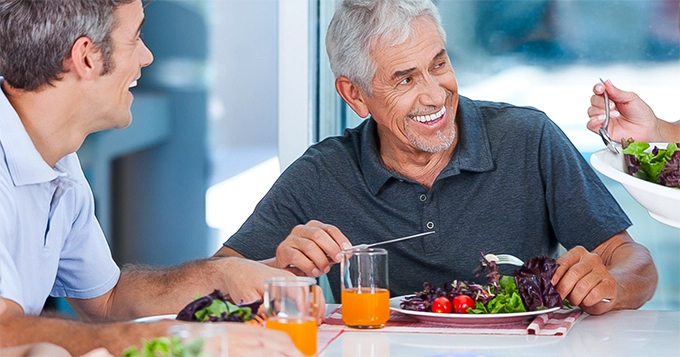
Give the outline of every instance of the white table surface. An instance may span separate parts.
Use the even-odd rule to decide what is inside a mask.
[[[547,356],[680,356],[680,311],[625,310],[612,312],[599,316],[588,316],[575,324],[566,336],[559,337],[545,336],[470,335],[407,333],[390,333],[378,331],[345,331],[317,356],[322,357],[474,357]]]

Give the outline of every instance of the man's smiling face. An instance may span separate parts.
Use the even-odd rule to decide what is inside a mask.
[[[420,17],[411,22],[412,30],[409,37],[404,43],[390,47],[380,40],[372,49],[371,54],[377,65],[377,72],[372,82],[373,92],[366,100],[369,112],[379,125],[388,130],[380,130],[381,150],[421,151],[431,153],[441,152],[449,148],[455,140],[456,134],[454,119],[458,101],[458,89],[456,79],[442,39],[434,23],[428,17]]]
[[[101,93],[102,108],[106,111],[110,127],[121,128],[130,124],[131,120],[130,108],[133,96],[129,89],[136,85],[137,81],[141,76],[141,68],[149,65],[153,60],[153,55],[141,39],[141,27],[144,21],[143,3],[139,0],[129,4],[122,5],[115,11],[116,25],[111,34],[113,52],[112,57],[113,67],[112,71],[100,77],[98,85]]]

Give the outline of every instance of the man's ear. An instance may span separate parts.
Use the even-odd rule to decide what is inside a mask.
[[[348,78],[341,75],[340,77],[336,78],[335,85],[337,91],[346,103],[362,118],[366,118],[370,113],[365,99],[366,95],[362,89]]]
[[[92,41],[87,36],[82,36],[76,40],[72,47],[68,57],[64,60],[64,68],[66,72],[73,72],[83,79],[92,79],[101,72],[99,61],[101,61],[101,51],[95,47]]]

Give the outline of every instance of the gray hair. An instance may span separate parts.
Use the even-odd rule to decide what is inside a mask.
[[[0,0],[0,67],[5,80],[14,87],[29,91],[36,90],[59,79],[60,74],[64,73],[63,64],[77,39],[84,36],[90,39],[101,52],[104,64],[102,75],[106,74],[113,70],[111,33],[117,24],[114,13],[120,5],[132,3],[137,0]]]
[[[336,77],[345,76],[355,83],[371,96],[372,90],[371,82],[377,71],[377,65],[369,53],[378,40],[385,41],[391,41],[390,45],[398,45],[406,41],[411,31],[411,24],[413,20],[421,16],[428,16],[437,27],[443,41],[446,41],[446,35],[441,23],[441,18],[438,10],[431,0],[342,0],[339,4],[329,26],[326,36],[326,48],[332,72]]]

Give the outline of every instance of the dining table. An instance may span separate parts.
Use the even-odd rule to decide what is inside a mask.
[[[319,328],[317,357],[466,357],[561,356],[680,356],[680,311],[662,310],[620,310],[598,315],[590,315],[583,313],[567,332],[560,336],[518,335],[508,335],[489,333],[442,333],[438,330],[417,329],[396,331],[388,328],[369,330],[359,330],[339,326],[330,329],[322,324]],[[327,307],[327,313],[336,309],[338,305],[330,303]]]

